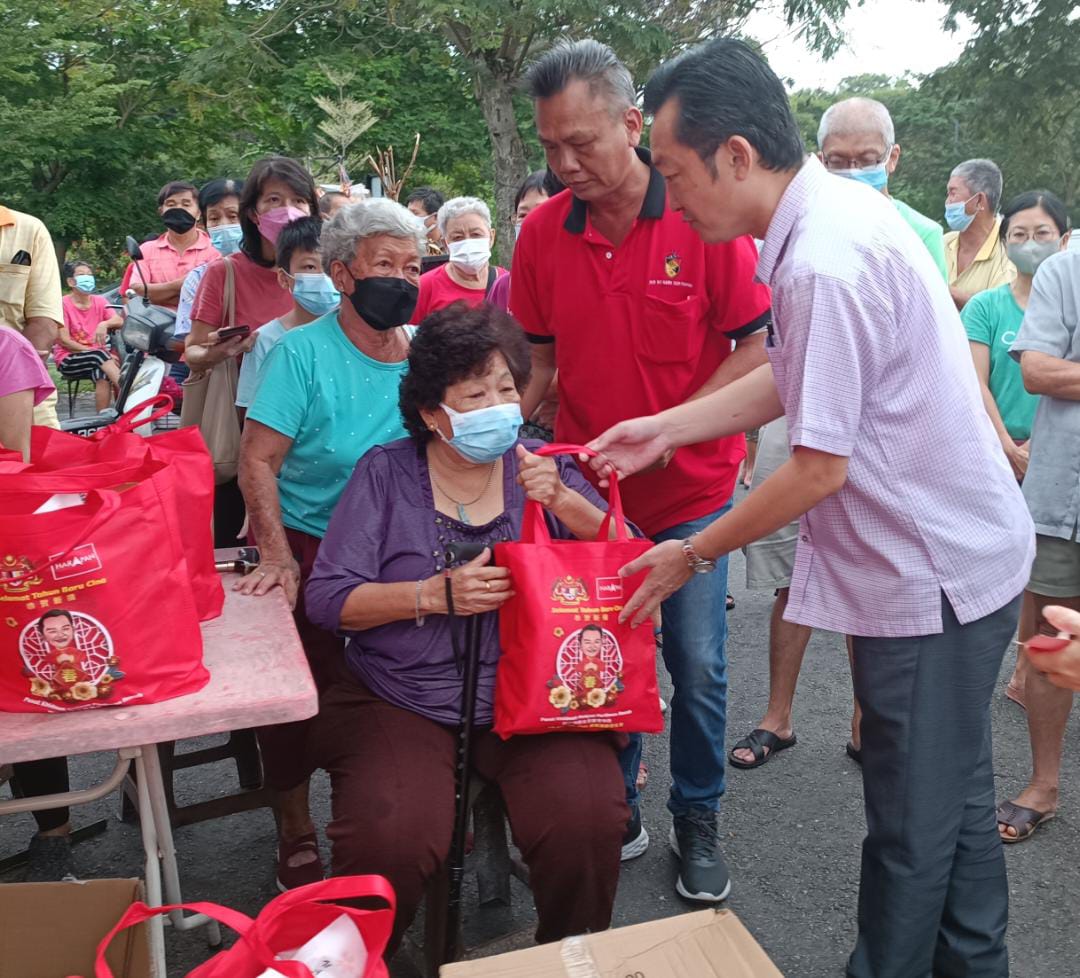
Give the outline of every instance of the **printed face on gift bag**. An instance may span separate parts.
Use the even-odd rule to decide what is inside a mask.
[[[623,689],[623,657],[617,641],[612,633],[596,624],[588,624],[568,636],[562,643],[556,655],[555,676],[548,681],[549,702],[564,715],[573,710],[594,710],[613,705]]]
[[[26,625],[18,639],[30,696],[59,706],[77,706],[108,699],[112,695],[114,683],[124,678],[124,674],[119,670],[111,636],[101,623],[87,614],[65,609],[51,609]]]

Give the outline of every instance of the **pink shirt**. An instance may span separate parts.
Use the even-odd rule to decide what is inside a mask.
[[[62,300],[64,324],[71,338],[82,345],[98,349],[104,349],[104,345],[95,342],[95,333],[101,322],[111,318],[111,312],[107,307],[107,298],[102,295],[90,295],[90,306],[84,310],[76,305],[72,296],[68,293]],[[74,352],[67,349],[58,342],[53,346],[53,358],[56,364],[60,363]]]
[[[418,324],[431,313],[459,301],[464,301],[469,307],[476,307],[484,302],[486,294],[486,281],[483,288],[476,289],[468,288],[457,283],[449,276],[448,263],[436,267],[422,275],[419,281],[419,294],[416,308],[411,321]],[[508,273],[502,267],[496,267],[496,274],[498,279],[504,278]]]
[[[0,397],[26,390],[33,390],[35,407],[55,391],[55,386],[39,356],[30,341],[13,328],[0,325]]]
[[[197,241],[181,253],[168,241],[168,232],[164,233],[155,240],[140,245],[143,256],[139,263],[148,284],[159,284],[183,278],[194,268],[221,257],[205,231],[199,230]],[[133,261],[125,270],[121,285],[122,291],[130,287],[134,277],[136,290],[141,283]],[[177,304],[175,300],[165,305],[175,309]]]
[[[191,320],[204,322],[216,329],[227,324],[225,294],[226,276],[225,261],[231,262],[234,268],[236,325],[249,325],[253,332],[270,321],[280,318],[292,310],[294,301],[290,292],[279,285],[275,266],[268,267],[257,264],[242,252],[238,252],[207,267],[199,284],[191,312]]]
[[[942,632],[940,596],[943,591],[962,624],[972,622],[1002,607],[1025,588],[1034,553],[1034,526],[984,408],[963,327],[948,290],[925,247],[884,196],[858,184],[829,175],[817,159],[810,156],[783,196],[766,233],[757,275],[772,288],[773,329],[766,345],[788,424],[790,444],[849,458],[846,485],[802,517],[786,619],[814,627],[867,637],[908,637]]]

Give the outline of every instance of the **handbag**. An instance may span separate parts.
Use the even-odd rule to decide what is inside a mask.
[[[219,616],[225,599],[220,577],[215,568],[212,527],[214,486],[212,461],[198,428],[193,427],[157,433],[145,438],[133,434],[134,428],[146,425],[171,411],[172,401],[167,395],[157,395],[154,399],[127,412],[110,425],[85,438],[43,427],[32,428],[30,472],[61,472],[69,478],[70,491],[94,488],[108,488],[116,484],[113,475],[118,466],[143,459],[149,450],[151,457],[168,465],[172,476],[174,505],[166,513],[162,528],[180,542],[187,564],[188,572],[200,620],[207,621]],[[138,420],[148,408],[154,409],[149,419]],[[0,462],[0,472],[12,468],[6,463]]]
[[[115,473],[116,489],[81,490],[68,484],[65,473],[18,473],[0,478],[0,689],[0,711],[53,713],[117,705],[158,702],[200,690],[210,677],[202,662],[202,635],[182,549],[172,534],[164,530],[167,510],[175,504],[167,465],[148,457]]]
[[[192,371],[181,386],[183,391],[180,420],[181,428],[198,426],[213,461],[215,484],[220,485],[234,479],[237,475],[241,432],[236,403],[239,369],[237,358],[231,356],[205,371]],[[229,257],[223,259],[225,269],[224,300],[226,326],[236,326],[236,294],[235,269]]]
[[[610,508],[596,541],[552,540],[540,504],[530,500],[526,505],[520,541],[495,545],[495,563],[509,569],[515,594],[498,609],[501,655],[497,666],[493,729],[504,739],[512,735],[575,731],[659,732],[663,726],[657,682],[655,637],[651,619],[634,629],[618,622],[619,613],[646,577],[646,570],[626,579],[619,576],[619,569],[652,548],[651,541],[629,537],[616,478],[611,476],[609,494]],[[536,449],[538,455],[594,453],[582,446],[555,444]],[[615,539],[609,539],[611,525],[615,526]]]
[[[220,952],[188,973],[186,978],[258,978],[269,967],[286,978],[312,978],[312,972],[304,965],[293,961],[277,960],[276,955],[296,949],[343,915],[349,917],[360,931],[367,953],[367,962],[361,978],[386,978],[388,972],[382,956],[392,932],[396,897],[389,882],[381,876],[348,876],[334,878],[289,890],[268,903],[254,920],[244,914],[213,903],[194,903],[150,908],[140,901],[131,905],[113,929],[100,943],[96,956],[94,978],[114,978],[105,957],[109,944],[120,931],[172,910],[185,909],[205,914],[235,930],[240,936],[233,946]],[[371,910],[331,904],[322,901],[363,899],[374,898],[387,903],[388,909]]]

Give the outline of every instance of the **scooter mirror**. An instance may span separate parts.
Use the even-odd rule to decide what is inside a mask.
[[[134,260],[141,260],[143,257],[139,243],[132,235],[127,235],[125,242],[125,249],[130,258]]]

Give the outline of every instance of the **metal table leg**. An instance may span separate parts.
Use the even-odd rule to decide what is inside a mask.
[[[143,747],[136,765],[139,787],[140,819],[143,823],[152,822],[155,832],[156,850],[160,857],[159,876],[158,898],[155,905],[168,904],[181,904],[183,900],[175,849],[159,757],[155,744]],[[183,931],[206,925],[209,945],[216,947],[221,943],[220,929],[217,922],[203,914],[186,915],[180,910],[170,911],[169,918],[175,929]],[[165,901],[160,899],[163,885]]]

